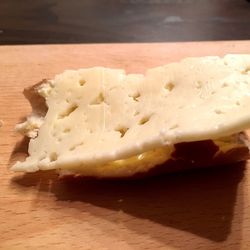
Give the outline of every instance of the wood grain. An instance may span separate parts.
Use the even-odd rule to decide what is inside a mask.
[[[206,170],[165,176],[137,181],[95,181],[79,179],[75,180],[58,180],[56,174],[52,172],[29,174],[18,174],[10,172],[8,168],[17,159],[22,158],[27,149],[27,142],[13,132],[14,125],[30,112],[30,106],[21,93],[23,88],[38,82],[64,70],[99,65],[118,68],[124,68],[129,72],[144,72],[146,68],[156,66],[188,56],[207,55],[222,55],[228,53],[250,53],[250,41],[232,42],[179,43],[74,45],[18,46],[0,46],[0,118],[4,123],[0,131],[0,234],[0,249],[134,249],[234,249],[250,249],[250,199],[249,195],[250,181],[250,171],[243,165],[232,166],[217,170]]]

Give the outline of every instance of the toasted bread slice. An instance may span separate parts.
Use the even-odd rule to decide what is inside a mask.
[[[217,149],[209,164],[200,162],[196,164],[207,165],[222,164],[246,159],[248,148],[237,140],[237,144],[232,138],[240,132],[250,127],[250,114],[249,110],[250,100],[250,55],[228,55],[223,58],[215,57],[189,58],[179,62],[148,70],[145,75],[137,74],[127,74],[122,70],[110,69],[99,67],[74,71],[66,71],[53,79],[42,83],[26,92],[26,96],[33,92],[31,96],[34,114],[28,118],[26,122],[17,126],[17,130],[30,137],[29,156],[25,162],[18,162],[11,168],[15,171],[33,172],[39,170],[57,169],[61,171],[90,176],[105,177],[115,177],[130,176],[140,173],[147,172],[157,166],[174,159],[178,159],[178,148],[182,145],[189,147],[212,143]],[[239,157],[234,156],[229,160],[232,149]],[[221,160],[223,153],[226,158]]]

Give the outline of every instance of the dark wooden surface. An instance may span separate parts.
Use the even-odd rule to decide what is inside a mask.
[[[0,44],[26,44],[49,43],[95,43],[118,42],[141,42],[174,41],[227,40],[241,40],[250,39],[250,2],[246,0],[84,0],[80,1],[76,0],[45,0],[41,1],[35,0],[0,0]]]

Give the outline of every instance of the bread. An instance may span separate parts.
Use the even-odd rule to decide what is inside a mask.
[[[248,147],[239,140],[239,133],[250,127],[249,99],[250,87],[250,55],[228,55],[223,58],[215,57],[189,58],[179,62],[148,70],[145,75],[137,74],[127,74],[122,70],[110,69],[99,67],[74,71],[67,71],[51,80],[45,81],[24,92],[31,101],[34,111],[24,124],[17,125],[17,130],[31,138],[29,148],[30,155],[25,162],[18,162],[11,168],[15,171],[23,171],[30,172],[53,169],[66,173],[100,177],[125,177],[152,172],[158,166],[164,164],[164,168],[167,172],[176,169],[224,164],[244,160],[248,157]],[[201,161],[197,150],[197,145],[204,148]],[[185,153],[190,148],[196,157],[192,159]],[[210,155],[213,148],[214,154]]]

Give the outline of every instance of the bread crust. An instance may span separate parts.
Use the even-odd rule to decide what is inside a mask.
[[[29,101],[32,108],[32,114],[36,114],[36,115],[44,117],[46,114],[48,109],[45,98],[41,96],[38,92],[39,87],[41,87],[41,85],[45,84],[49,81],[47,79],[43,79],[43,80],[36,84],[30,87],[25,88],[23,91],[23,93],[27,100]]]
[[[250,159],[249,149],[246,143],[247,137],[245,133],[240,133],[234,136],[234,141],[231,146],[228,143],[228,149],[222,149],[222,147],[218,146],[215,141],[209,140],[190,142],[179,143],[174,145],[175,149],[171,155],[171,159],[168,160],[161,165],[157,165],[147,171],[143,172],[136,173],[132,176],[116,177],[99,177],[97,176],[89,178],[115,179],[119,178],[124,179],[136,178],[141,178],[158,175],[183,171],[187,171],[192,169],[213,168],[227,166]],[[59,172],[60,178],[83,177],[80,173],[68,172]]]

